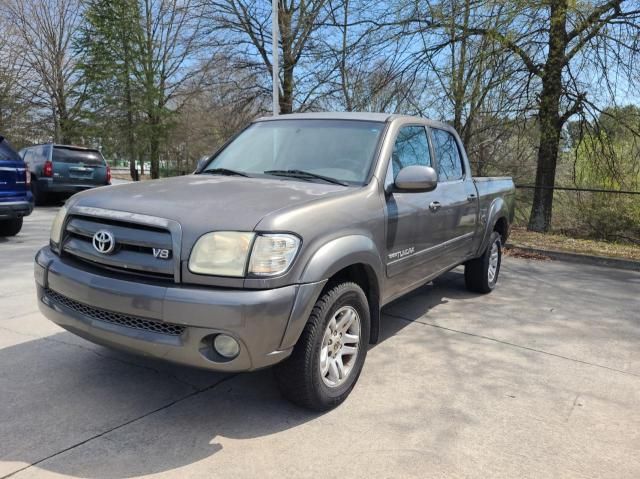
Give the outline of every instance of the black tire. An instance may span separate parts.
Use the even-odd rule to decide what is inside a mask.
[[[329,286],[315,304],[308,321],[290,357],[275,367],[275,377],[281,392],[290,401],[304,408],[319,411],[330,410],[343,402],[354,388],[363,366],[366,356],[370,331],[370,313],[367,299],[363,291],[356,283],[345,282]],[[331,319],[338,310],[347,305],[356,311],[360,319],[360,332],[358,346],[358,352],[355,356],[353,366],[342,384],[332,387],[328,386],[323,380],[320,368],[320,353],[325,332]]]
[[[474,292],[483,294],[490,293],[495,287],[498,280],[502,256],[502,242],[500,234],[494,231],[491,236],[487,247],[481,257],[468,261],[465,265],[465,284],[468,290]],[[492,250],[495,244],[497,248],[497,266],[493,279],[490,279],[490,274],[489,270]]]
[[[49,199],[46,193],[41,190],[38,186],[37,181],[33,180],[32,179],[31,188],[35,206],[43,206],[47,204]]]
[[[23,218],[23,217],[5,220],[0,220],[0,236],[4,237],[9,236],[14,236],[18,234],[21,230],[23,223]]]

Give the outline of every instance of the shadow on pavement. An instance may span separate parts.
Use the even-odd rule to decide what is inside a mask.
[[[215,438],[248,439],[270,435],[299,426],[322,416],[293,406],[280,396],[270,370],[238,375],[226,375],[191,369],[109,350],[83,341],[66,332],[0,349],[0,362],[7,373],[0,377],[0,438],[0,460],[36,464],[40,468],[77,477],[129,477],[167,471],[196,462],[213,455],[221,449]],[[447,302],[445,298],[474,296],[465,291],[462,276],[459,272],[451,272],[436,280],[435,285],[427,285],[389,306],[397,307],[408,301],[418,302],[422,314]],[[381,332],[381,343],[394,337],[419,316],[413,316],[400,320],[384,317]],[[82,447],[81,460],[64,461],[65,450]],[[104,458],[118,456],[117,465]],[[0,464],[0,477],[9,472]],[[123,427],[135,423],[137,427]]]

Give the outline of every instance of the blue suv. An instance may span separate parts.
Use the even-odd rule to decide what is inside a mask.
[[[4,137],[0,135],[0,236],[13,236],[18,234],[22,227],[24,216],[28,216],[33,211],[33,198],[30,189],[30,174],[21,158]]]

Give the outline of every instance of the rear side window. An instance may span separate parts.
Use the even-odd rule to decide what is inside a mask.
[[[461,180],[463,177],[463,170],[461,158],[457,143],[455,137],[447,131],[436,129],[432,129],[434,148],[438,164],[438,177],[439,181],[450,181]]]
[[[21,161],[21,159],[17,152],[12,147],[7,140],[0,136],[0,161]]]
[[[54,147],[52,157],[54,162],[73,164],[80,164],[94,166],[104,165],[104,159],[99,151],[93,150],[87,150],[74,148],[60,147]]]
[[[413,165],[432,166],[427,136],[425,128],[421,126],[407,126],[400,129],[394,145],[392,156],[393,177],[395,178],[402,168]]]

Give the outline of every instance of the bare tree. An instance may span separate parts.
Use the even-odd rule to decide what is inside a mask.
[[[134,76],[143,89],[144,110],[147,117],[147,134],[152,178],[159,178],[159,157],[162,138],[166,137],[167,117],[180,108],[185,100],[182,87],[189,81],[196,77],[198,70],[193,63],[203,46],[202,29],[203,16],[199,2],[192,0],[140,0],[141,35],[136,44],[139,63],[134,66],[133,71]]]
[[[271,3],[267,0],[218,0],[211,2],[210,15],[219,31],[226,37],[227,45],[233,48],[239,53],[236,68],[243,69],[260,67],[266,78],[272,72],[271,57]],[[323,24],[327,16],[326,6],[328,0],[279,0],[278,5],[279,43],[281,49],[280,108],[281,113],[291,113],[294,109],[294,101],[296,90],[300,91],[300,78],[296,76],[296,70],[306,57],[311,57],[315,42],[314,35]],[[307,89],[313,90],[317,83]],[[312,78],[313,74],[305,77]]]
[[[636,1],[615,0],[574,3],[567,0],[547,0],[538,4],[511,2],[502,14],[500,23],[488,26],[481,24],[464,29],[466,34],[485,36],[497,42],[518,59],[533,79],[530,86],[538,90],[536,110],[540,136],[538,150],[535,193],[528,228],[535,231],[547,231],[551,226],[553,195],[562,129],[570,118],[583,111],[594,88],[601,88],[609,83],[611,76],[631,72],[637,63],[638,43],[640,32],[640,3]],[[613,71],[608,66],[612,61],[615,65]],[[600,82],[592,81],[599,78]]]
[[[31,94],[35,104],[42,108],[49,109],[53,125],[53,133],[54,141],[63,142],[70,142],[74,135],[75,121],[83,105],[84,96],[76,69],[76,62],[71,53],[72,43],[82,20],[82,5],[80,0],[54,0],[50,1],[30,0],[9,0],[5,6],[8,16],[18,30],[24,50],[24,57],[34,81],[24,85]]]

